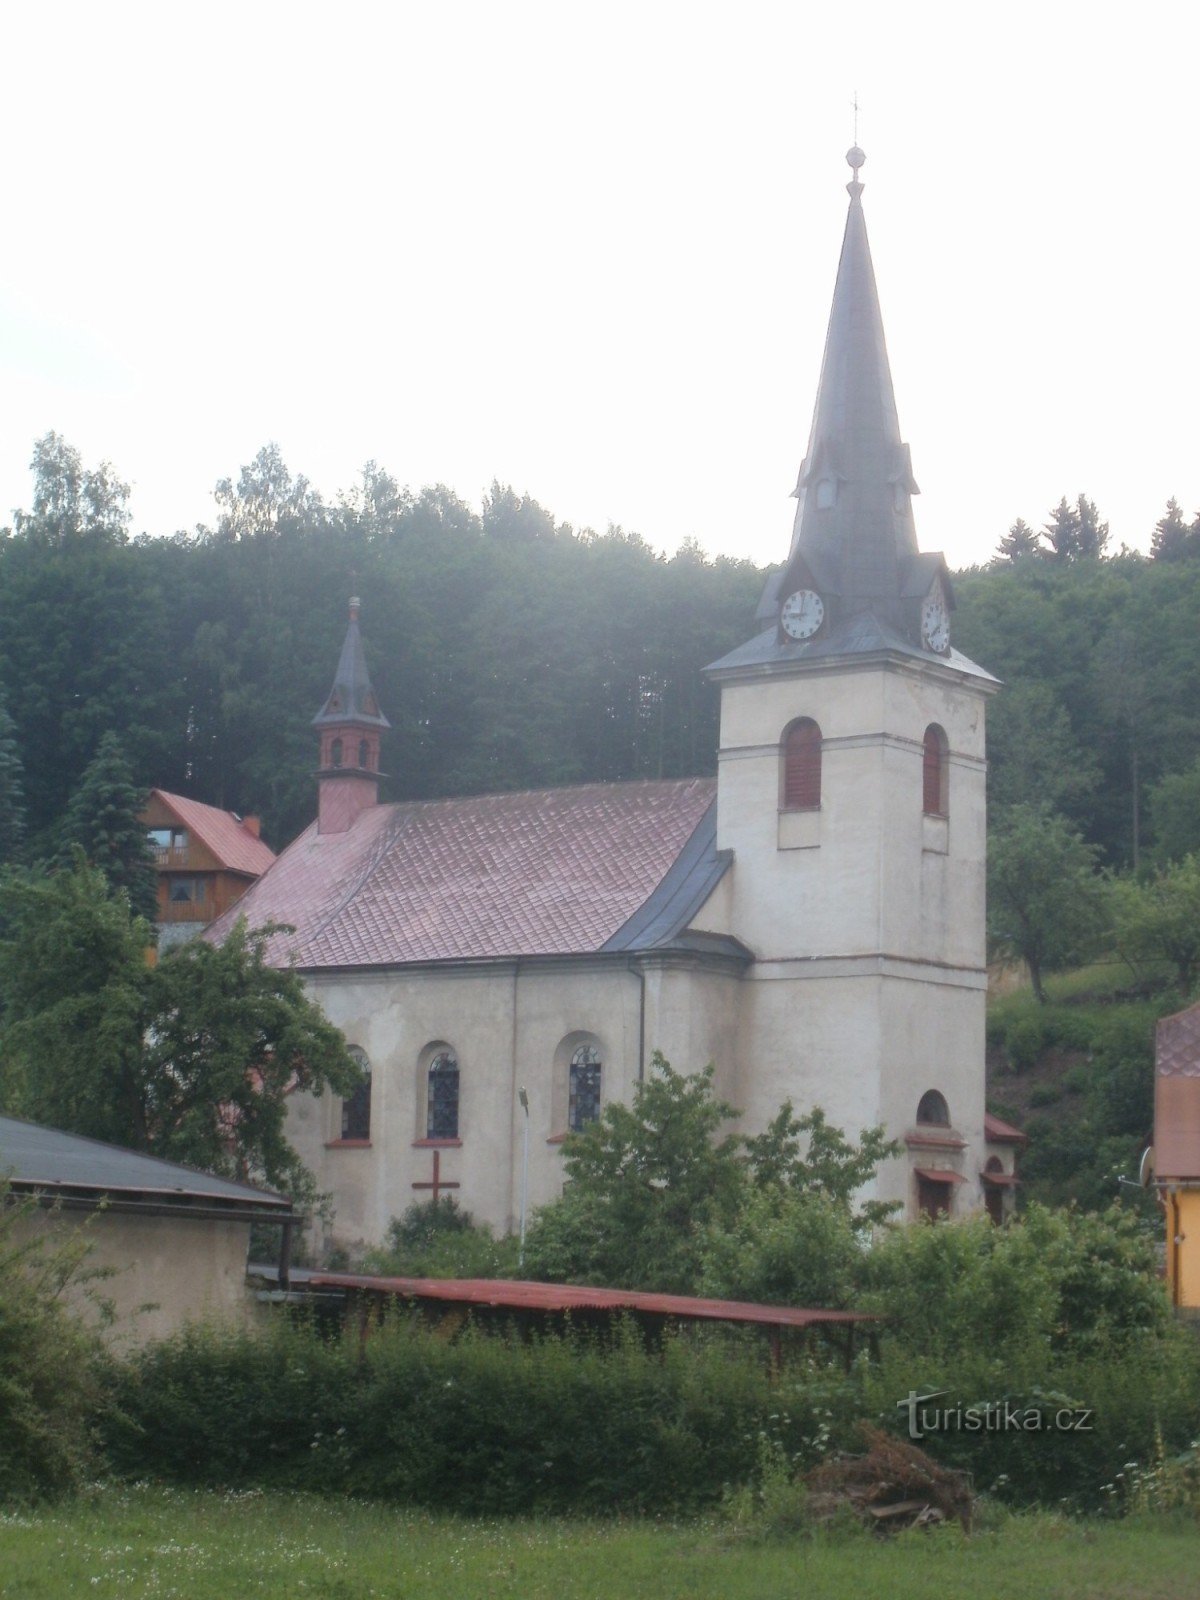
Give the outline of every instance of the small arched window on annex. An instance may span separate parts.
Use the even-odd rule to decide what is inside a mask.
[[[819,726],[813,719],[805,717],[793,721],[784,731],[781,743],[781,809],[786,811],[801,810],[819,810],[821,802],[822,735]]]
[[[343,764],[343,742],[341,738],[334,738],[331,744],[330,750],[331,754],[331,766],[335,768],[340,768]]]
[[[999,1227],[1004,1221],[1004,1168],[1001,1159],[993,1155],[987,1161],[982,1175],[986,1210],[991,1221]]]
[[[951,1122],[948,1104],[944,1096],[938,1090],[932,1089],[922,1095],[917,1109],[916,1120],[918,1125],[946,1128],[950,1127]]]
[[[949,804],[949,745],[945,732],[938,724],[930,724],[925,731],[923,745],[923,811],[925,815],[944,818],[948,816]]]
[[[356,1046],[350,1046],[348,1052],[363,1072],[362,1079],[351,1095],[341,1101],[340,1118],[340,1143],[369,1143],[371,1136],[371,1067],[365,1052]]]
[[[425,1117],[423,1136],[428,1141],[458,1141],[460,1137],[460,1069],[456,1052],[447,1044],[440,1042],[427,1047],[422,1054],[422,1074],[424,1090]]]

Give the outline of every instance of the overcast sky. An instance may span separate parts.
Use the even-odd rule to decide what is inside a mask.
[[[690,534],[707,550],[778,562],[787,551],[795,476],[806,440],[844,218],[856,89],[866,208],[903,433],[913,451],[920,542],[959,566],[986,558],[1017,515],[1038,525],[1061,494],[1089,493],[1121,541],[1143,548],[1169,494],[1200,510],[1196,18],[1194,6],[847,4],[404,3],[68,4],[7,5],[0,23],[6,239],[0,258],[0,523],[29,502],[31,445],[50,428],[133,483],[134,529],[162,533],[216,519],[211,489],[270,440],[329,497],[373,458],[411,487],[443,481],[474,505],[496,477],[578,526],[618,524],[669,550]]]

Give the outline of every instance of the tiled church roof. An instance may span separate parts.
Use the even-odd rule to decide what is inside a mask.
[[[711,830],[715,779],[610,784],[369,807],[346,832],[320,834],[313,823],[206,936],[220,940],[240,914],[254,927],[270,920],[291,924],[297,931],[274,940],[270,959],[309,969],[595,952],[632,947],[622,935],[654,924],[658,943],[666,921],[637,917],[658,888],[674,912],[695,911],[698,894],[707,895],[726,865],[700,831]]]

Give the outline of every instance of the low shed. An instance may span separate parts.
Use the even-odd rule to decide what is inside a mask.
[[[287,1228],[296,1220],[289,1199],[270,1191],[92,1139],[51,1129],[14,1117],[0,1115],[0,1180],[7,1183],[9,1203],[32,1202],[33,1210],[17,1219],[18,1238],[62,1236],[64,1230],[80,1231],[89,1248],[85,1267],[105,1275],[69,1290],[79,1309],[94,1316],[97,1296],[110,1304],[115,1314],[106,1334],[114,1343],[140,1343],[166,1335],[197,1316],[245,1319],[255,1305],[245,1286],[251,1225],[265,1223]]]
[[[739,1302],[621,1289],[512,1280],[389,1277],[292,1269],[287,1285],[265,1292],[267,1298],[333,1303],[343,1308],[365,1338],[373,1316],[391,1302],[404,1302],[419,1307],[444,1326],[466,1321],[467,1317],[530,1326],[553,1326],[569,1320],[586,1325],[607,1324],[620,1315],[629,1315],[650,1333],[659,1333],[667,1324],[714,1323],[757,1328],[766,1335],[773,1365],[779,1364],[785,1334],[816,1335],[836,1345],[848,1365],[854,1354],[856,1332],[872,1333],[879,1319],[868,1313]],[[254,1266],[250,1273],[268,1283],[279,1283],[277,1268]]]

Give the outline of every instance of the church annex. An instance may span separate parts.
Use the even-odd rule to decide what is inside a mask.
[[[951,646],[953,588],[942,555],[919,552],[911,506],[917,487],[900,433],[863,212],[860,150],[850,151],[849,209],[809,445],[800,468],[792,548],[762,594],[754,637],[706,669],[721,691],[718,778],[612,784],[390,805],[378,803],[381,739],[389,726],[371,687],[355,601],[331,693],[314,721],[319,738],[318,817],[208,935],[217,938],[237,914],[294,925],[274,942],[272,960],[294,963],[371,1073],[353,1101],[296,1099],[288,1134],[336,1205],[334,1239],[376,1241],[414,1199],[450,1192],[476,1217],[504,1231],[517,1225],[527,1116],[531,1208],[560,1192],[562,1139],[612,1100],[628,1100],[658,1049],[682,1072],[716,1063],[718,1092],[744,1110],[743,1127],[757,1132],[788,1098],[799,1111],[817,1105],[850,1134],[879,1121],[906,1151],[880,1171],[875,1190],[911,1217],[1010,1204],[1014,1142],[984,1128],[985,704],[997,681]]]

